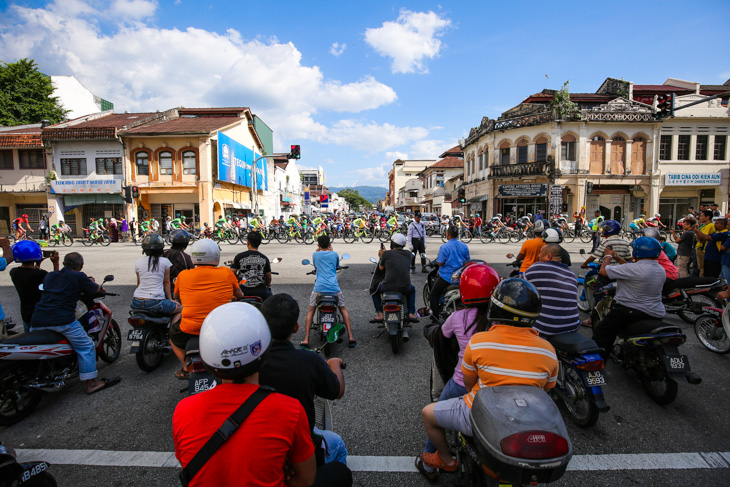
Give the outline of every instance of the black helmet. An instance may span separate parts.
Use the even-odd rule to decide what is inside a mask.
[[[539,316],[541,309],[541,298],[535,286],[522,278],[508,278],[499,283],[492,293],[488,314],[488,322],[498,322],[515,326],[531,327]]]
[[[171,233],[171,241],[172,245],[188,245],[191,236],[186,231],[181,229],[177,229]]]
[[[144,237],[142,244],[142,248],[143,252],[159,250],[163,250],[164,246],[164,240],[160,235],[155,233],[151,233]]]

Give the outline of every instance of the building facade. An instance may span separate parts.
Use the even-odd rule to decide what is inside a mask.
[[[397,208],[398,202],[398,195],[401,189],[405,187],[406,182],[415,178],[418,178],[420,173],[429,166],[438,161],[434,160],[403,160],[399,159],[393,162],[393,165],[388,175],[389,181],[385,202],[385,207]]]
[[[419,176],[423,178],[424,183],[423,198],[421,202],[423,211],[430,213],[436,213],[440,215],[452,215],[452,195],[454,187],[454,183],[459,177],[463,176],[464,168],[464,162],[463,158],[451,156],[445,153],[443,158],[439,160],[422,171]],[[456,177],[456,180],[450,181]]]

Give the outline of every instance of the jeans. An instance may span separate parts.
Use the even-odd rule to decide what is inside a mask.
[[[730,283],[730,266],[728,265],[723,265],[722,268],[721,277],[723,277],[724,278],[726,282]]]
[[[451,399],[465,395],[468,392],[464,386],[456,383],[452,377],[446,384],[439,398],[439,401],[443,401]],[[435,453],[437,450],[435,446],[431,441],[428,437],[424,451],[430,453]]]
[[[51,330],[61,334],[67,339],[78,356],[79,376],[80,380],[88,380],[96,378],[98,374],[96,364],[96,353],[92,339],[90,338],[78,320],[70,324],[62,326],[31,328],[31,331]]]
[[[438,317],[440,313],[440,299],[442,295],[446,289],[451,283],[445,280],[439,276],[434,282],[429,298],[429,302],[431,310],[431,314],[436,317]]]
[[[344,441],[341,436],[334,432],[329,430],[321,430],[315,427],[314,429],[316,433],[321,434],[326,444],[325,463],[338,462],[342,463],[346,466],[348,452]]]
[[[372,299],[375,307],[376,312],[381,313],[383,312],[382,298],[381,294],[386,292],[383,288],[381,283],[376,293],[372,295]],[[411,314],[415,314],[416,311],[415,306],[416,295],[415,288],[412,284],[410,287],[409,293],[406,297],[407,301],[408,312]]]
[[[661,320],[661,318],[651,316],[637,309],[627,307],[618,303],[614,302],[613,307],[599,323],[594,325],[593,339],[600,348],[604,349],[602,355],[604,359],[608,357],[613,347],[613,345],[620,331],[632,323],[641,320],[649,319],[654,320]]]

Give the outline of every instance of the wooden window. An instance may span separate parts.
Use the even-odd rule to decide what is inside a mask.
[[[612,174],[624,174],[625,162],[626,143],[624,138],[619,136],[614,137],[611,145],[611,149],[610,170]]]
[[[96,174],[103,175],[122,174],[122,163],[121,158],[96,158]]]
[[[697,135],[696,142],[696,160],[707,160],[708,152],[708,143],[709,135]]]
[[[605,139],[600,136],[595,136],[590,144],[590,173],[595,174],[603,174],[604,170],[605,154]]]
[[[86,160],[85,158],[70,158],[66,159],[61,159],[61,175],[85,176],[87,175]]]
[[[671,160],[672,156],[672,135],[660,135],[659,154],[659,160]]]
[[[167,151],[164,151],[159,153],[158,159],[159,161],[160,175],[173,175],[173,157],[171,152]]]
[[[135,156],[135,161],[137,169],[137,175],[142,175],[149,176],[149,155],[145,152],[138,152]]]
[[[726,160],[726,147],[727,135],[716,135],[714,143],[714,160]]]
[[[43,150],[18,150],[19,160],[19,169],[45,169],[46,165],[45,163],[45,159]]]
[[[677,160],[690,160],[690,147],[691,135],[678,135],[678,151]]]
[[[631,150],[631,170],[632,174],[644,174],[646,166],[646,140],[642,137],[635,137]]]
[[[182,153],[183,167],[183,173],[186,174],[192,174],[192,175],[196,174],[196,153],[193,151],[186,151]]]
[[[14,169],[13,158],[13,150],[0,150],[0,170],[10,170]]]
[[[536,147],[535,158],[536,162],[545,162],[547,157],[547,139],[544,137],[540,137],[536,142]]]
[[[575,138],[571,135],[567,135],[562,138],[561,145],[561,160],[570,161],[576,161],[576,142]]]

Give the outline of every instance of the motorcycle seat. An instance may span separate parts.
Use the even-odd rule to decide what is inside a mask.
[[[702,288],[712,288],[721,285],[722,283],[720,279],[713,277],[687,277],[685,278],[680,278],[673,281],[667,280],[664,290],[666,292],[673,289]]]
[[[321,293],[317,298],[317,303],[319,303],[325,301],[337,303],[338,299],[337,300],[337,295],[333,293]]]
[[[571,354],[580,354],[592,351],[596,351],[601,350],[593,340],[586,337],[578,332],[571,332],[556,335],[552,335],[544,337],[558,350]]]
[[[459,284],[452,284],[448,286],[444,292],[446,292],[454,290],[459,290]]]
[[[647,334],[655,334],[669,331],[664,329],[671,329],[673,333],[677,330],[682,331],[675,326],[668,326],[666,323],[659,319],[647,319],[645,320],[640,320],[632,323],[622,330],[619,335],[623,338],[625,338],[636,335]]]
[[[196,336],[189,338],[186,344],[185,348],[186,354],[195,353],[199,353],[199,336]]]
[[[51,330],[41,330],[39,331],[32,331],[11,336],[1,340],[0,343],[5,344],[28,345],[54,344],[66,340],[62,334]]]
[[[382,297],[383,301],[392,301],[397,300],[401,301],[405,300],[403,294],[398,292],[387,291],[382,294]]]
[[[142,319],[148,322],[164,324],[168,323],[171,319],[171,316],[166,314],[151,313],[142,311],[130,311],[130,318]]]

